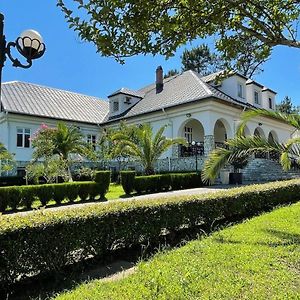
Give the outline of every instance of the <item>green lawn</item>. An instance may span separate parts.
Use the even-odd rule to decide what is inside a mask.
[[[218,232],[207,238],[188,243],[187,245],[176,250],[158,254],[151,260],[147,262],[141,262],[134,274],[120,281],[104,283],[98,280],[78,286],[75,290],[57,296],[56,300],[85,299],[117,300],[122,299],[210,299],[300,299],[300,202],[289,207],[281,208],[274,211],[252,219],[242,224],[233,226]]]

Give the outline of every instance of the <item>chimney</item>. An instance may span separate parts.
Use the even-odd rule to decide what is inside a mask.
[[[156,70],[156,91],[157,95],[159,93],[163,90],[163,70],[161,66],[158,66]]]

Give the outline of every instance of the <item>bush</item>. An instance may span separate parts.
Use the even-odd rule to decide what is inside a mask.
[[[0,191],[0,212],[4,212],[7,209],[8,205],[8,201],[9,197],[8,193],[9,189],[7,188],[1,188]]]
[[[86,200],[88,196],[92,199],[100,195],[101,185],[94,182],[76,182],[72,183],[49,184],[41,185],[33,185],[21,186],[1,187],[0,190],[0,211],[4,212],[9,206],[13,211],[20,207],[26,206],[27,208],[31,208],[33,201],[40,201],[43,206],[47,205],[47,204],[52,198],[57,204],[61,204],[62,200],[67,200],[71,202],[75,201],[79,196],[82,200]]]
[[[152,193],[153,192],[166,190],[166,191],[170,189],[175,190],[182,189],[200,187],[204,185],[201,179],[201,174],[195,173],[168,173],[170,174],[165,174],[145,176],[136,176],[135,179],[134,189],[139,193],[144,192],[148,192]]]
[[[97,171],[95,175],[95,181],[98,185],[98,191],[100,195],[100,198],[103,199],[108,191],[109,189],[111,173],[110,171]]]
[[[43,185],[40,185],[39,188],[36,189],[36,195],[40,202],[41,202],[42,206],[45,206],[54,198],[53,189],[54,191],[53,186],[52,184],[47,184]]]
[[[37,193],[35,192],[39,189],[35,186],[22,186],[21,188],[20,186],[21,194],[21,199],[22,197],[21,204],[23,205],[29,209],[30,209],[33,203],[37,198]]]
[[[112,202],[105,205],[97,204],[65,210],[48,211],[25,215],[2,216],[0,220],[0,253],[6,253],[0,256],[0,290],[15,282],[19,277],[23,279],[30,275],[60,270],[71,262],[83,260],[94,255],[100,256],[105,254],[108,250],[156,241],[166,231],[175,231],[181,228],[191,228],[202,223],[210,226],[217,220],[228,220],[251,216],[279,205],[296,202],[300,199],[300,183],[298,179],[289,181],[237,188],[210,194],[201,194],[192,198],[172,197],[162,199],[138,201]]]
[[[132,193],[134,189],[135,175],[136,175],[135,171],[122,171],[120,172],[121,178],[121,182],[124,192],[128,195]]]
[[[0,177],[0,187],[5,186],[16,186],[25,185],[26,183],[26,181],[24,177],[16,176],[4,176]]]

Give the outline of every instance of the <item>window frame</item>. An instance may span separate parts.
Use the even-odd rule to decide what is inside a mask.
[[[269,109],[273,109],[273,100],[270,96],[268,99],[269,101]]]
[[[19,148],[24,148],[28,149],[31,148],[31,129],[29,128],[25,128],[17,127],[16,136],[16,147]],[[18,138],[21,134],[21,145],[19,145],[18,140],[19,142]]]
[[[189,127],[185,126],[184,129],[184,135],[187,142],[190,143],[193,141],[193,127]]]
[[[259,96],[259,92],[256,90],[254,90],[254,103],[258,105],[262,105],[261,104]],[[257,96],[257,102],[256,99],[256,94]]]
[[[113,112],[118,112],[120,108],[119,107],[119,101],[115,100],[112,102],[112,108]]]
[[[243,99],[244,97],[244,91],[243,84],[240,82],[238,82],[237,85],[237,95],[238,97]]]
[[[96,150],[97,136],[98,135],[92,134],[87,134],[87,143],[92,145],[93,149]]]

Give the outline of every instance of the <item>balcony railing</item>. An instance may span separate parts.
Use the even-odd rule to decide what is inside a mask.
[[[203,156],[204,154],[204,144],[203,142],[199,142],[195,145],[191,145],[189,142],[188,146],[180,145],[179,146],[179,155],[180,157],[184,157],[199,156]],[[200,145],[197,145],[198,144]]]
[[[223,148],[227,149],[228,147],[228,145],[223,142],[215,142],[215,148]]]

